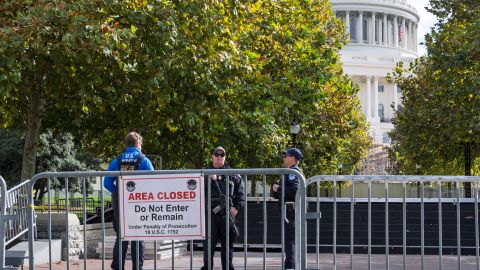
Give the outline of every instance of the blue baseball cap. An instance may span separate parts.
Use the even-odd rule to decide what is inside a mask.
[[[284,154],[289,155],[295,157],[296,160],[301,160],[303,158],[303,154],[302,153],[299,149],[295,148],[289,148],[291,149],[283,150],[283,152]]]

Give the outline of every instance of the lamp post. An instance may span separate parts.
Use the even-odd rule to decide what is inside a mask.
[[[343,181],[339,181],[338,186],[339,193],[338,196],[341,197],[342,195],[342,191]],[[342,175],[343,173],[342,174],[343,165],[344,164],[340,163],[338,165],[337,175]]]
[[[462,141],[461,143],[464,147],[464,166],[465,176],[471,176],[471,147],[474,143],[470,141]],[[465,196],[465,198],[471,198],[471,183],[469,182],[464,182]]]
[[[421,165],[417,164],[415,164],[416,171],[416,175],[420,175],[420,171]]]
[[[417,182],[417,198],[420,198],[421,197],[420,182]],[[415,164],[416,171],[415,172],[416,175],[420,175],[420,171],[421,165],[417,164]]]
[[[294,121],[290,124],[290,133],[292,137],[292,145],[295,149],[297,147],[296,144],[296,137],[298,134],[300,130],[300,125]]]

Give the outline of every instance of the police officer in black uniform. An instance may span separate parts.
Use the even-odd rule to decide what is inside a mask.
[[[294,174],[288,174],[283,176],[284,182],[284,197],[286,212],[284,223],[284,228],[285,250],[286,256],[284,266],[285,264],[285,269],[294,269],[295,265],[294,249],[295,243],[295,210],[294,205],[296,193],[299,187],[299,182],[298,177]],[[283,151],[283,164],[284,168],[288,168],[296,170],[303,174],[298,165],[303,156],[300,150],[296,148],[291,148]],[[277,199],[279,199],[279,206],[280,210],[283,202],[281,194],[282,194],[282,183],[280,182],[272,185],[272,196]]]
[[[222,175],[211,175],[205,178],[206,183],[211,185],[211,236],[208,235],[203,245],[204,253],[204,266],[200,269],[204,270],[208,269],[208,260],[211,259],[211,266],[213,270],[213,258],[216,245],[220,240],[221,246],[221,255],[222,269],[226,270],[226,225],[226,221],[230,220],[229,252],[229,269],[232,270],[234,269],[232,262],[233,256],[233,245],[234,239],[238,237],[238,231],[235,225],[235,218],[238,213],[245,205],[244,195],[245,191],[242,178],[238,175],[232,175],[228,176]],[[225,164],[226,152],[223,147],[219,146],[214,149],[212,156],[212,164],[207,167],[207,169],[230,169],[232,168]],[[227,185],[229,189],[230,210],[226,210],[225,199]],[[208,254],[208,238],[210,241],[211,255]],[[208,223],[206,229],[208,233]],[[208,196],[207,191],[205,196]],[[208,190],[206,185],[206,190]]]

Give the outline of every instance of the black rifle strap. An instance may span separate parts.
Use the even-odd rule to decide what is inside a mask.
[[[218,194],[224,195],[219,186],[218,182],[216,181],[219,181],[218,178],[216,180],[212,180],[210,181],[214,181],[216,185],[215,185],[217,189],[217,191],[220,193]]]
[[[216,185],[215,185],[219,193],[225,197],[226,198],[225,194],[222,192],[217,181],[219,181],[218,179],[216,180],[212,180],[210,181],[214,181]],[[233,222],[232,223],[235,227],[235,217],[231,214],[230,209],[225,209],[225,212],[228,213]],[[230,189],[230,177],[228,176],[226,176],[227,183],[227,187],[225,187]],[[233,207],[233,205],[230,205],[230,207]],[[231,196],[232,196],[232,194],[228,194]],[[227,199],[230,200],[230,198]]]

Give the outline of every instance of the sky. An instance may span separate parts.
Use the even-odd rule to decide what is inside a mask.
[[[425,46],[419,44],[425,41],[424,35],[430,32],[430,28],[433,27],[436,21],[436,17],[430,13],[424,8],[429,5],[429,0],[406,0],[409,4],[415,7],[420,17],[420,20],[417,33],[418,37],[418,55],[426,55],[426,50]]]

